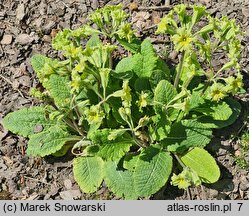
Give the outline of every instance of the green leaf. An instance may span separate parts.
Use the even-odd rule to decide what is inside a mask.
[[[159,113],[163,112],[162,111],[162,108],[167,106],[169,103],[177,94],[176,90],[173,85],[166,80],[161,80],[163,81],[160,81],[155,89],[154,97],[154,101],[155,105],[154,107],[156,112]]]
[[[108,138],[109,133],[110,135],[111,129],[104,128],[106,129],[98,130],[97,130],[91,133],[92,134],[88,134],[89,136],[89,140],[90,138],[92,142],[97,145],[105,144],[111,141]]]
[[[129,42],[125,39],[121,39],[121,38],[117,36],[119,35],[115,35],[115,37],[120,44],[122,46],[127,50],[133,53],[137,53],[139,50],[141,45],[141,41],[135,38],[131,40],[133,41]]]
[[[133,63],[131,55],[130,57],[123,58],[121,61],[118,61],[120,62],[116,65],[115,70],[116,73],[122,73],[130,71],[134,70],[133,69]]]
[[[157,62],[156,67],[153,72],[152,76],[150,78],[150,82],[153,88],[155,88],[160,81],[163,80],[168,80],[169,82],[170,78],[170,71],[166,63],[160,58],[158,58]]]
[[[43,107],[33,107],[29,108],[24,108],[14,112],[7,114],[3,120],[3,126],[7,129],[14,133],[16,133],[22,136],[27,137],[35,133],[37,125],[41,130],[45,130],[51,126],[56,124],[56,121],[53,121],[45,117],[45,108]]]
[[[199,88],[198,86],[197,89],[194,89],[190,97],[189,103],[190,107],[190,110],[194,110],[194,109],[199,107],[200,106],[205,103],[205,101],[203,97],[200,97],[200,96],[202,93],[202,84]]]
[[[200,123],[196,121],[190,120],[183,120],[180,122],[178,122],[172,125],[171,131],[166,139],[162,141],[162,144],[166,147],[167,147],[168,151],[174,151],[180,153],[181,153],[187,150],[191,147],[203,147],[207,145],[210,141],[212,136],[212,131],[208,128],[204,126]]]
[[[46,89],[50,92],[51,96],[54,100],[56,105],[59,107],[68,107],[70,104],[71,100],[70,87],[70,83],[69,78],[64,76],[64,77],[54,74],[52,74],[49,78],[45,85],[44,85]]]
[[[59,61],[55,59],[52,59],[42,55],[34,55],[31,60],[31,64],[39,79],[39,80],[43,85],[45,87],[47,79],[45,78],[53,73],[55,73],[54,66],[56,65],[58,66]]]
[[[104,163],[102,159],[99,157],[78,157],[73,160],[73,169],[74,177],[76,181],[79,185],[82,191],[87,193],[91,193],[97,191],[98,188],[101,184],[103,180],[104,173],[103,171],[104,167]]]
[[[43,68],[46,62],[47,64],[47,62],[51,60],[47,57],[42,55],[35,55],[33,56],[32,56],[31,60],[31,64],[33,68],[37,74],[40,73],[40,72]]]
[[[131,79],[133,75],[133,64],[132,57],[128,57],[124,58],[120,61],[119,62],[116,66],[115,69],[115,73],[112,73],[113,76],[115,76],[115,78],[122,79]]]
[[[129,141],[112,142],[108,141],[110,142],[106,144],[98,145],[88,146],[85,151],[86,151],[88,155],[96,155],[104,159],[105,160],[113,160],[111,161],[117,160],[121,158],[129,151],[131,146],[132,146],[132,141],[129,142]]]
[[[228,119],[226,120],[215,120],[213,117],[207,116],[202,117],[197,120],[206,127],[209,128],[221,128],[226,127],[234,123],[239,116],[241,109],[241,104],[236,101],[230,98],[228,98],[224,101],[227,102],[225,103],[229,105],[230,109],[226,106],[227,107],[223,110],[217,110],[219,117],[222,117],[219,115],[226,115],[230,113],[230,115]],[[225,113],[228,112],[227,114]]]
[[[157,65],[158,56],[157,58],[153,47],[150,41],[146,39],[146,40],[143,41],[141,45],[141,53],[138,53],[133,56],[133,69],[135,73],[138,77],[151,77],[152,74]]]
[[[70,141],[75,139],[75,137],[71,135],[66,131],[64,130],[59,126],[55,125],[46,130],[36,134],[34,134],[29,137],[30,139],[28,143],[27,154],[34,156],[39,156],[43,157],[54,153],[58,151],[65,145],[67,141]]]
[[[228,104],[225,102],[224,101],[217,103],[215,102],[205,103],[201,106],[194,109],[193,110],[210,117],[214,120],[219,120],[224,121],[229,119],[229,118],[232,114],[232,110]]]
[[[136,166],[134,173],[134,184],[136,192],[139,196],[144,197],[149,196],[155,193],[162,187],[165,185],[171,173],[172,167],[172,158],[169,153],[161,151],[161,150],[153,146],[151,146],[144,150],[141,154],[141,155],[138,160]]]
[[[213,157],[205,150],[197,147],[191,150],[183,156],[181,157],[181,161],[187,166],[194,170],[198,175],[204,183],[213,183],[217,181],[219,179],[220,175],[220,170]]]
[[[95,47],[99,45],[101,45],[101,39],[100,41],[99,37],[97,33],[94,33],[87,42],[86,44],[86,48],[90,48]]]
[[[123,167],[128,170],[130,171],[134,171],[136,167],[136,165],[139,159],[140,155],[138,154],[129,154],[124,157]]]
[[[193,14],[191,22],[191,27],[192,27],[200,20],[202,16],[206,15],[206,7],[197,5],[194,5],[193,8]]]
[[[150,125],[150,130],[149,130],[151,135],[154,141],[155,140],[162,140],[166,138],[170,131],[171,122],[168,120],[165,114],[160,114],[162,115],[157,114],[155,117],[154,115],[152,119],[154,123],[153,125]]]
[[[118,167],[118,163],[116,162],[109,161],[105,163],[105,167],[104,172],[105,172],[104,177],[105,182],[108,188],[116,194],[117,196],[122,197],[129,200],[135,200],[139,197],[138,196],[135,192],[133,176],[133,174],[131,171],[119,169]]]
[[[112,140],[108,139],[109,135],[115,130],[107,129],[101,129],[103,130],[98,130],[92,133],[90,137],[89,137],[95,145],[94,145],[87,147],[85,151],[90,155],[96,155],[101,157],[105,160],[115,160],[119,159],[124,156],[126,152],[128,152],[134,141],[132,140],[131,136],[127,133],[123,133],[122,136],[118,136],[114,139]]]

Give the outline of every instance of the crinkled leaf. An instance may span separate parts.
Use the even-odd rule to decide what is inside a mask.
[[[200,123],[196,121],[190,120],[183,120],[180,122],[178,122],[172,125],[171,131],[166,139],[162,141],[162,144],[166,147],[167,147],[168,151],[173,151],[181,153],[187,150],[191,147],[203,147],[207,145],[210,141],[212,136],[212,131],[208,128],[207,128]]]
[[[110,142],[106,144],[98,145],[88,146],[85,151],[86,151],[88,155],[95,155],[99,156],[105,160],[116,160],[121,158],[129,151],[131,146],[132,146],[132,141],[129,142],[125,141],[116,142],[112,142],[108,141]]]
[[[39,156],[43,157],[54,153],[58,151],[64,146],[67,141],[74,140],[74,136],[71,135],[66,131],[59,126],[55,125],[46,130],[36,134],[34,134],[29,137],[30,139],[28,143],[27,154],[35,156]]]
[[[162,140],[166,138],[170,131],[171,124],[169,120],[167,119],[166,115],[162,113],[161,115],[157,114],[155,117],[154,115],[152,119],[154,123],[153,125],[150,125],[150,127],[149,131],[153,140]]]
[[[228,112],[229,115],[230,112],[230,115],[228,119],[226,120],[216,120],[213,118],[209,116],[205,116],[198,119],[198,121],[208,128],[221,128],[226,127],[234,123],[239,116],[241,109],[241,104],[236,101],[230,98],[227,98],[224,103],[228,104],[230,108],[229,110],[227,107],[223,110],[218,110],[217,112],[221,114],[219,115],[227,115],[225,112]],[[223,112],[225,113],[222,113]]]
[[[151,43],[149,40],[144,40],[141,45],[141,53],[138,53],[133,56],[133,69],[135,74],[139,77],[151,77],[152,74],[157,65],[157,61],[158,59],[156,56],[155,52]]]
[[[132,78],[133,74],[133,64],[132,57],[127,57],[125,58],[124,58],[120,61],[119,62],[116,66],[115,71],[116,72],[111,74],[117,78],[122,79],[128,79]]]
[[[122,46],[127,50],[133,53],[137,53],[139,50],[141,45],[141,41],[135,38],[131,40],[133,41],[129,42],[125,39],[122,39],[117,36],[119,35],[115,35],[115,37],[121,45]]]
[[[70,82],[68,77],[56,75],[57,74],[52,74],[49,78],[46,84],[45,83],[45,88],[50,92],[51,96],[54,100],[56,105],[60,107],[68,107],[71,101],[70,86]]]
[[[108,142],[110,142],[110,140],[108,138],[109,133],[110,135],[111,129],[103,129],[101,130],[97,130],[92,132],[89,137],[94,144],[100,144],[98,145],[104,144]]]
[[[101,157],[106,160],[114,160],[119,159],[124,156],[126,152],[128,152],[133,143],[133,141],[131,137],[128,133],[122,133],[121,136],[118,136],[114,139],[110,140],[109,137],[111,133],[112,135],[113,130],[109,129],[101,129],[103,130],[98,130],[92,133],[90,137],[89,137],[91,140],[95,145],[90,146],[86,148],[86,150],[87,154],[92,155],[97,155]]]
[[[160,81],[163,80],[170,80],[170,71],[166,63],[160,58],[158,58],[156,66],[151,77],[150,78],[150,82],[153,88],[155,88]]]
[[[128,170],[133,171],[135,170],[137,162],[138,162],[140,155],[136,154],[129,154],[125,156],[124,159],[123,163],[123,167]]]
[[[202,105],[205,101],[203,97],[200,97],[200,96],[202,93],[202,87],[200,87],[200,89],[193,90],[193,91],[190,98],[189,102],[190,110],[195,110],[193,109],[197,108]]]
[[[105,167],[104,172],[105,172],[104,177],[105,182],[108,188],[116,194],[117,196],[122,197],[129,200],[135,200],[139,197],[138,196],[135,192],[133,176],[132,172],[128,170],[123,170],[118,168],[118,163],[113,161],[109,161],[105,163]]]
[[[181,157],[181,161],[187,166],[194,170],[198,175],[204,183],[213,183],[217,181],[219,179],[220,175],[220,170],[214,158],[205,150],[201,148],[196,147],[188,152],[183,156]]]
[[[128,71],[132,71],[133,67],[133,64],[132,57],[127,57],[125,58],[124,58],[116,65],[115,70],[116,73],[123,73]]]
[[[168,179],[171,173],[172,167],[172,158],[169,153],[161,151],[161,150],[153,146],[151,146],[144,150],[138,160],[136,166],[134,173],[134,180],[135,190],[138,195],[142,197],[150,196],[151,195],[157,192],[160,188],[164,186]]]
[[[101,184],[103,180],[104,171],[104,164],[103,160],[99,157],[79,157],[74,159],[73,164],[73,169],[74,177],[76,181],[79,185],[82,191],[87,193],[91,193],[97,191],[98,188]]]
[[[162,112],[162,108],[166,106],[177,94],[176,90],[173,85],[166,80],[161,80],[163,81],[160,81],[155,89],[154,98],[154,107],[156,112],[158,113]]]
[[[223,101],[218,103],[214,102],[208,103],[204,103],[203,106],[199,106],[193,110],[201,113],[212,118],[214,120],[219,120],[224,121],[229,119],[229,118],[232,114],[232,110],[230,107],[226,102]]]
[[[115,139],[110,139],[110,136],[108,136],[117,130],[108,129],[106,128],[104,129],[96,130],[90,134],[89,139],[95,144],[101,145],[110,143],[125,142],[129,141],[128,142],[132,140],[131,136],[126,132],[127,133],[121,133],[120,136],[116,136]]]
[[[40,73],[40,72],[43,68],[45,64],[46,63],[51,60],[50,59],[50,58],[47,57],[42,55],[34,55],[33,57],[32,55],[31,62],[32,66],[35,71],[37,74]]]
[[[38,127],[42,129],[40,130],[45,130],[51,126],[56,124],[56,121],[53,121],[45,117],[45,108],[43,107],[32,107],[30,108],[24,108],[14,112],[10,113],[3,118],[3,123],[4,127],[14,133],[16,133],[22,136],[27,137],[35,133],[36,131],[36,127]]]

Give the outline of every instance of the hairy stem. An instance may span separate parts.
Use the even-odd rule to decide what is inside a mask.
[[[182,52],[182,57],[181,57],[178,70],[176,76],[174,83],[174,87],[177,88],[179,83],[180,77],[182,72],[184,59],[185,59],[185,51]]]
[[[182,167],[182,168],[186,167],[176,153],[173,154],[179,163]]]

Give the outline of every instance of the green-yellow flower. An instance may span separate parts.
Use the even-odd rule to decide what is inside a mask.
[[[213,101],[219,101],[225,97],[226,95],[226,89],[224,85],[220,83],[215,83],[211,86],[210,91],[210,96]]]
[[[188,167],[185,167],[182,172],[178,175],[174,174],[173,175],[171,178],[171,184],[174,186],[178,186],[179,189],[187,189],[192,184],[196,185],[196,186],[201,184],[201,181],[199,177],[196,172]]]
[[[129,81],[127,80],[126,79],[123,83],[123,96],[121,96],[123,106],[126,108],[126,107],[130,107],[131,105],[132,98],[131,94],[131,90],[129,86]]]
[[[180,28],[178,29],[176,34],[171,37],[173,38],[171,38],[175,46],[175,48],[177,51],[181,51],[190,49],[192,46],[192,42],[193,42],[195,38],[192,36],[191,32],[190,32],[185,28]]]
[[[225,79],[225,80],[227,84],[227,90],[233,94],[233,95],[237,93],[239,90],[240,89],[243,87],[243,80],[242,82],[243,76],[240,74],[238,74],[236,79],[235,77],[231,76]]]
[[[173,174],[173,176],[171,178],[171,184],[174,186],[178,186],[179,189],[187,189],[190,185],[191,187],[191,183],[187,177],[186,179],[186,176],[184,172],[180,173],[179,175]]]
[[[89,124],[96,124],[101,123],[104,117],[104,113],[101,109],[100,111],[100,107],[98,106],[92,105],[94,106],[89,107],[91,108],[87,110],[85,114],[86,114],[86,118]]]
[[[146,107],[148,104],[147,97],[149,96],[148,93],[146,93],[142,92],[139,97],[139,100],[137,102],[139,107],[139,111],[142,112],[142,108]]]

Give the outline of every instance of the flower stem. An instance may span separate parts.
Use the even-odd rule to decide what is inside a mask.
[[[182,72],[184,59],[185,59],[185,51],[182,52],[182,57],[181,57],[178,70],[176,76],[174,83],[174,86],[176,89],[179,83],[180,76]]]
[[[174,155],[177,160],[182,167],[182,168],[186,167],[178,156],[178,155],[174,153]]]

